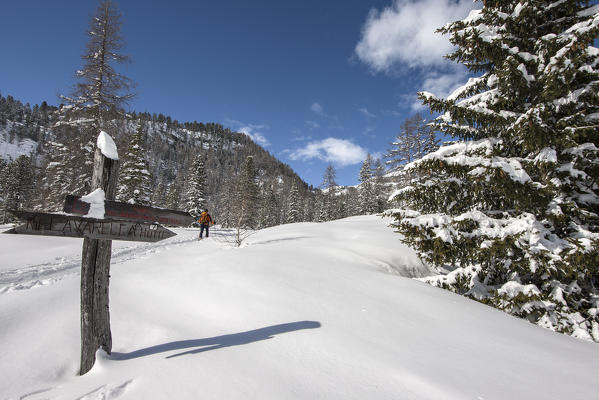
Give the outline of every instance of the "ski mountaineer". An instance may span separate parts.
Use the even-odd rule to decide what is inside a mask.
[[[206,236],[208,239],[209,235],[209,228],[210,224],[214,224],[215,223],[212,219],[210,215],[208,213],[208,209],[206,209],[206,210],[202,212],[198,221],[200,224],[200,229],[199,240],[201,240],[202,239],[204,230],[206,230]]]

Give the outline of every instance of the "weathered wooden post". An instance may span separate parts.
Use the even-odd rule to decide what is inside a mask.
[[[109,283],[112,240],[155,242],[169,238],[177,234],[156,223],[180,226],[189,226],[195,219],[186,212],[118,202],[114,201],[116,193],[119,163],[116,146],[108,134],[102,131],[98,137],[94,161],[92,184],[93,193],[84,198],[70,195],[66,196],[64,208],[65,214],[38,212],[19,210],[8,210],[25,223],[2,233],[84,238],[82,253],[81,282],[81,354],[80,375],[87,373],[94,366],[96,350],[102,349],[111,354],[112,340],[110,326],[109,299]]]
[[[110,326],[109,301],[109,286],[111,251],[112,240],[84,238],[82,253],[81,280],[81,354],[80,375],[84,375],[94,366],[96,350],[102,348],[110,355],[112,347],[112,340]],[[98,146],[95,152],[91,190],[100,189],[104,191],[106,200],[115,200],[119,167],[118,154],[113,141],[105,132],[101,132],[97,141]]]

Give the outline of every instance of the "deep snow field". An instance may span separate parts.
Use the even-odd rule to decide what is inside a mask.
[[[552,332],[457,295],[409,278],[431,274],[388,226],[390,220],[368,215],[325,223],[290,224],[259,231],[247,238],[241,248],[234,248],[227,238],[230,232],[213,228],[210,239],[196,241],[197,229],[175,229],[179,236],[153,244],[113,242],[110,295],[113,354],[100,354],[93,370],[83,377],[77,375],[79,364],[79,271],[82,239],[0,234],[0,399],[173,399],[366,399],[599,399],[599,345]]]

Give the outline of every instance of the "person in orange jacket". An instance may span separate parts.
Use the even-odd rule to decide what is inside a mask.
[[[201,240],[202,239],[204,230],[206,231],[206,236],[208,239],[209,235],[209,228],[210,224],[214,224],[215,223],[211,217],[208,213],[208,209],[206,209],[206,210],[202,212],[200,216],[198,221],[200,224],[200,229],[199,240]]]

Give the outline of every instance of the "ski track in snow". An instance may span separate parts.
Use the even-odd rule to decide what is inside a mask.
[[[5,294],[13,291],[30,289],[59,282],[66,277],[80,276],[81,256],[69,258],[59,258],[49,262],[6,271],[0,272],[0,294]],[[134,244],[125,248],[115,249],[112,252],[111,265],[119,264],[133,259],[146,257],[151,254],[163,251],[173,246],[177,246],[197,240],[194,235],[191,239],[188,235],[179,235],[161,242]]]
[[[64,279],[80,276],[81,256],[59,257],[47,262],[22,267],[4,271],[0,271],[0,295],[15,291],[26,290],[56,283]],[[112,248],[111,265],[117,265],[133,259],[145,258],[152,254],[160,252],[192,242],[197,241],[198,230],[182,228],[175,237],[153,243],[133,242],[125,247]],[[406,269],[405,265],[395,265],[382,261],[371,260],[381,272],[394,275],[407,276],[413,278],[419,278],[423,276],[422,271],[414,267]],[[231,237],[235,234],[231,229],[221,228],[213,231],[211,237],[226,247],[234,241]],[[269,244],[290,240],[309,238],[309,236],[303,237],[280,238],[250,243],[246,242],[241,247]]]
[[[33,396],[43,393],[49,392],[50,391],[54,389],[52,388],[47,388],[43,389],[40,389],[23,395],[19,397],[18,396],[18,400],[24,400],[32,397]]]
[[[129,380],[120,385],[110,385],[106,384],[89,393],[88,393],[81,397],[77,398],[77,400],[108,400],[117,398],[124,394],[128,387],[132,382],[132,380]]]
[[[126,392],[133,382],[133,380],[129,380],[119,384],[105,384],[79,397],[76,397],[76,400],[112,400],[120,397]],[[15,398],[15,400],[32,400],[37,399],[42,400],[49,400],[47,396],[52,394],[51,392],[59,388],[55,387],[49,387],[51,388],[46,388],[27,393]],[[43,397],[36,397],[40,395]]]

